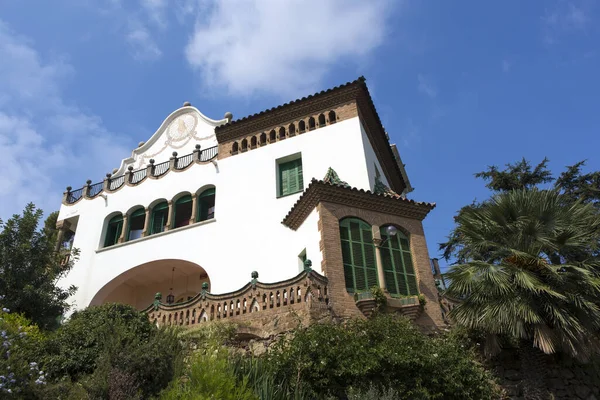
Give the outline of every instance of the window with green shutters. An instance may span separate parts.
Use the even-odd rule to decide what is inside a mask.
[[[210,188],[205,190],[200,194],[198,196],[197,200],[198,204],[198,208],[197,213],[196,222],[208,220],[214,218],[215,208],[215,188]]]
[[[108,224],[104,243],[104,247],[108,247],[117,244],[122,232],[123,226],[123,219],[122,215],[117,215],[109,220]]]
[[[410,248],[409,239],[398,229],[396,236],[388,236],[386,230],[386,226],[382,226],[380,230],[383,243],[381,250],[381,255],[387,291],[391,294],[404,295],[417,295],[419,294],[416,276],[414,269]]]
[[[340,230],[345,282],[348,293],[367,290],[374,286],[378,286],[377,270],[375,256],[375,249],[372,236],[371,226],[362,220],[355,218],[347,218],[340,221]]]
[[[129,227],[128,225],[127,239],[128,241],[137,239],[142,237],[142,233],[144,228],[145,220],[145,209],[142,207],[136,210],[129,216],[128,221]]]
[[[168,203],[165,201],[155,205],[152,210],[150,225],[150,234],[154,234],[164,232],[168,217]]]
[[[173,221],[172,227],[176,228],[189,225],[192,212],[192,200],[191,195],[185,195],[176,200],[174,204]]]
[[[303,190],[303,185],[302,162],[301,158],[299,158],[291,161],[279,163],[278,168],[279,191],[278,196],[280,197],[299,192]]]

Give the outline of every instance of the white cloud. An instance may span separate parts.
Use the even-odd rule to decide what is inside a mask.
[[[543,24],[543,32],[544,42],[549,45],[557,42],[561,35],[585,30],[590,24],[591,19],[589,15],[589,10],[586,3],[582,2],[578,3],[573,1],[559,1],[551,9],[546,9],[545,14],[541,17]]]
[[[69,183],[74,187],[81,186],[88,177],[82,172],[99,181],[105,172],[117,165],[121,157],[130,153],[123,144],[123,140],[107,131],[98,116],[83,111],[63,97],[61,89],[66,79],[74,73],[73,67],[61,60],[44,60],[31,42],[11,31],[6,24],[0,21],[0,129],[0,158],[3,170],[0,179],[0,217],[4,219],[21,211],[27,202],[32,201],[46,211],[52,211],[60,206],[61,193]]]
[[[425,76],[421,74],[418,74],[418,88],[419,92],[431,98],[435,98],[437,95],[437,90],[435,86],[431,80]]]
[[[149,61],[154,60],[160,57],[162,53],[158,46],[153,39],[151,34],[147,27],[133,18],[130,22],[130,27],[126,35],[127,42],[130,46],[132,51],[132,56],[139,61]]]
[[[314,90],[334,64],[341,62],[350,63],[360,62],[384,40],[390,1],[386,0],[295,0],[285,1],[239,0],[213,3],[202,2],[197,10],[197,18],[194,31],[186,48],[187,60],[192,67],[200,71],[204,86],[213,89],[225,89],[231,94],[248,95],[254,92],[263,92],[289,96],[297,95],[299,91]]]

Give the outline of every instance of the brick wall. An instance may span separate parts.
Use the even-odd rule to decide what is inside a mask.
[[[353,298],[346,290],[345,286],[339,227],[339,220],[346,217],[357,217],[372,225],[379,226],[393,224],[399,227],[409,236],[414,266],[420,291],[425,297],[427,301],[424,312],[415,322],[419,325],[426,327],[442,327],[444,323],[438,301],[438,293],[430,266],[430,261],[422,224],[420,220],[387,214],[371,210],[361,209],[322,201],[317,207],[319,214],[319,229],[321,233],[321,249],[323,253],[322,269],[329,282],[329,293],[332,308],[335,314],[344,317],[351,317],[360,314]]]

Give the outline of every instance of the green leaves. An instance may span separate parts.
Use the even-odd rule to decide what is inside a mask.
[[[5,223],[0,221],[1,230],[0,235],[0,293],[5,295],[4,304],[14,312],[21,313],[44,329],[55,328],[57,324],[56,318],[65,312],[68,307],[66,300],[75,290],[74,286],[65,290],[57,286],[57,281],[69,271],[72,263],[62,266],[58,255],[53,251],[57,233],[50,228],[56,215],[52,213],[44,229],[37,229],[43,212],[30,203],[26,207],[22,215],[15,215]]]
[[[572,203],[556,190],[519,189],[497,194],[481,205],[465,207],[456,219],[457,225],[452,235],[454,241],[450,250],[458,256],[460,263],[452,266],[447,276],[451,283],[446,294],[463,301],[450,312],[450,317],[463,326],[484,331],[491,339],[495,336],[529,340],[543,352],[551,353],[561,350],[574,357],[585,358],[600,350],[600,346],[588,338],[595,336],[600,324],[600,313],[595,305],[600,303],[600,288],[598,284],[598,263],[594,254],[600,241],[600,215],[592,204]],[[496,346],[498,338],[488,341]]]

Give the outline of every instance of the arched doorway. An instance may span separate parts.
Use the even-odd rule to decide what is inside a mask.
[[[203,282],[207,282],[210,290],[210,280],[205,270],[197,264],[188,261],[173,259],[166,259],[149,262],[132,268],[113,279],[97,292],[89,305],[98,305],[111,302],[129,304],[140,310],[144,309],[153,303],[156,292],[162,293],[162,301],[166,303],[168,294],[172,293],[176,302],[180,300],[185,301],[201,291]]]

